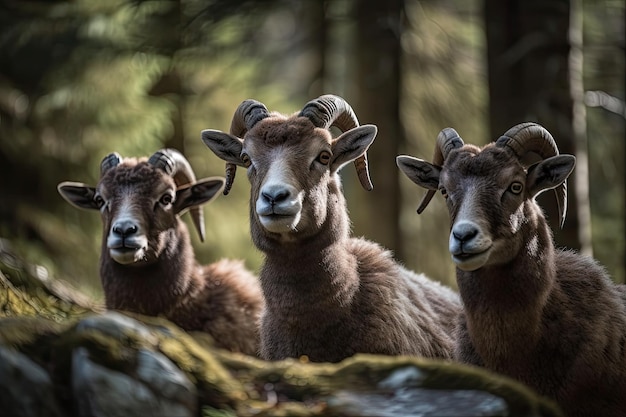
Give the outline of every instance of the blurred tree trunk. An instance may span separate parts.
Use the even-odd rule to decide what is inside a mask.
[[[378,136],[368,152],[370,171],[374,188],[373,192],[357,192],[360,203],[356,209],[351,211],[355,225],[355,234],[365,236],[394,251],[399,259],[403,257],[401,237],[399,232],[400,198],[398,175],[395,158],[399,152],[399,146],[404,141],[399,112],[400,70],[401,47],[400,42],[404,5],[402,0],[379,1],[375,0],[354,1],[354,16],[356,20],[355,57],[354,61],[356,77],[355,90],[350,99],[361,124],[375,124],[378,128]]]
[[[307,34],[305,40],[305,49],[310,50],[311,56],[311,78],[309,83],[304,85],[303,97],[307,100],[315,98],[323,94],[327,93],[325,84],[326,74],[326,56],[328,45],[329,26],[326,17],[327,0],[321,1],[310,1],[302,3],[301,15],[305,28]]]
[[[170,148],[174,148],[185,154],[185,140],[184,117],[184,106],[185,102],[183,81],[177,69],[172,67],[168,72],[164,73],[157,82],[150,90],[149,94],[153,96],[167,97],[173,104],[173,108],[171,116],[172,130],[165,140],[163,146]]]
[[[580,50],[582,40],[581,29],[577,19],[580,7],[577,1],[561,0],[486,0],[484,6],[487,46],[490,126],[491,138],[495,139],[511,127],[524,121],[535,121],[549,130],[556,140],[561,153],[577,155],[577,173],[570,177],[568,191],[568,216],[562,230],[558,228],[558,213],[553,193],[545,192],[539,199],[553,229],[557,245],[579,249],[587,253],[591,253],[591,243],[588,194],[586,185],[587,159],[585,142],[584,109],[582,102],[582,57]],[[570,26],[571,18],[575,24]]]
[[[151,87],[149,95],[165,97],[172,103],[171,123],[172,127],[171,133],[165,138],[163,146],[176,149],[185,155],[185,130],[184,119],[185,93],[186,87],[184,78],[174,63],[176,53],[185,47],[183,40],[183,29],[187,24],[183,21],[184,11],[184,2],[170,1],[167,11],[159,15],[151,29],[157,32],[149,34],[158,41],[158,44],[161,54],[167,56],[171,64],[168,71],[162,74],[160,79]]]
[[[591,225],[591,210],[589,186],[589,160],[587,134],[587,121],[586,106],[584,100],[585,90],[583,80],[583,9],[582,0],[570,0],[570,22],[569,37],[571,50],[569,56],[570,84],[570,90],[573,103],[572,123],[577,163],[573,176],[575,191],[570,200],[575,207],[573,214],[577,215],[578,223],[578,236],[580,243],[580,251],[586,255],[593,256]]]

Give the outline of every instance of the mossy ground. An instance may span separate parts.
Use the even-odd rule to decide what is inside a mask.
[[[149,336],[130,330],[122,336],[114,337],[97,329],[77,331],[77,324],[86,318],[104,313],[100,306],[90,304],[84,297],[59,283],[53,287],[42,282],[41,278],[19,263],[6,264],[6,259],[0,258],[0,343],[23,353],[50,372],[61,396],[65,396],[61,404],[70,402],[71,352],[78,347],[85,347],[102,366],[132,375],[136,350],[151,349],[166,355],[197,387],[199,408],[203,417],[292,416],[329,416],[345,415],[333,405],[336,393],[349,391],[359,395],[384,394],[392,398],[394,393],[380,383],[399,370],[414,369],[420,380],[406,382],[417,389],[436,390],[474,390],[490,393],[504,400],[511,416],[561,416],[552,402],[539,397],[523,385],[480,369],[451,362],[436,361],[407,357],[391,357],[372,355],[357,355],[337,364],[313,364],[304,358],[270,362],[214,348],[210,336],[200,333],[186,333],[165,319],[128,314],[149,329]]]

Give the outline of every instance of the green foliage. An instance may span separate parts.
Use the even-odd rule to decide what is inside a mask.
[[[271,110],[289,113],[299,108],[319,90],[340,94],[368,87],[353,85],[357,68],[349,66],[357,45],[352,44],[353,19],[351,1],[327,2],[322,17],[324,25],[314,19],[311,5],[275,0],[144,1],[136,0],[82,0],[46,2],[1,0],[0,9],[0,237],[11,239],[16,249],[32,261],[100,296],[97,266],[102,232],[97,213],[76,210],[63,201],[56,191],[56,184],[67,179],[96,184],[101,159],[113,150],[130,157],[150,154],[160,147],[173,146],[184,152],[199,177],[224,175],[224,164],[200,142],[200,130],[208,128],[228,130],[234,109],[246,98],[257,98]],[[425,158],[431,157],[436,135],[443,127],[454,126],[468,142],[487,143],[487,84],[484,60],[486,50],[479,2],[442,1],[434,2],[405,1],[406,25],[400,33],[403,50],[403,76],[400,108],[407,139],[402,152]],[[624,200],[624,118],[600,108],[588,110],[590,142],[590,180],[596,256],[618,280],[624,280]],[[422,193],[398,173],[403,197],[400,225],[408,258],[407,266],[454,286],[454,269],[447,252],[448,217],[438,196],[421,217],[414,212]],[[206,263],[221,257],[242,258],[253,271],[259,267],[262,257],[250,241],[248,219],[249,184],[240,168],[232,192],[206,206],[207,239],[202,245],[192,233],[199,260]],[[615,65],[615,51],[603,46],[615,41],[622,2],[599,1],[585,2],[586,87],[623,98],[623,55]],[[328,44],[320,57],[318,32],[325,25]],[[347,172],[343,182],[353,181],[353,173]],[[326,60],[320,73],[318,60]],[[349,207],[354,214],[359,206]]]
[[[403,37],[405,77],[401,108],[407,134],[407,143],[404,153],[427,159],[432,158],[436,138],[440,130],[446,127],[454,127],[467,142],[481,144],[488,142],[486,121],[487,89],[486,71],[484,61],[485,48],[480,21],[466,18],[468,13],[478,13],[477,10],[464,10],[448,7],[444,4],[409,2],[407,9],[408,28]],[[406,240],[406,252],[412,255],[407,265],[451,286],[456,286],[454,266],[448,254],[448,213],[442,198],[435,196],[426,211],[418,216],[415,211],[424,192],[399,173],[404,197],[401,221],[401,228]]]
[[[202,416],[205,417],[236,417],[236,414],[234,412],[227,410],[221,410],[208,406],[204,406],[202,409]]]
[[[592,236],[594,255],[608,270],[616,282],[626,283],[625,266],[626,241],[625,222],[626,200],[625,167],[626,146],[624,142],[626,135],[626,111],[624,86],[625,58],[614,39],[623,39],[623,29],[625,9],[624,2],[605,0],[583,2],[584,24],[584,82],[586,91],[588,147],[589,159],[589,182],[592,223]],[[610,99],[613,105],[603,104],[602,100]]]
[[[65,203],[56,192],[56,185],[65,179],[94,184],[98,181],[100,160],[115,150],[124,156],[145,156],[164,146],[175,146],[186,152],[199,177],[210,175],[223,175],[223,165],[201,144],[199,130],[209,127],[226,129],[233,110],[247,95],[232,94],[251,90],[256,59],[252,53],[247,59],[240,56],[254,26],[245,23],[263,16],[256,13],[243,16],[237,13],[259,9],[264,5],[243,1],[124,1],[104,2],[85,0],[44,4],[36,2],[4,3],[0,36],[0,184],[4,197],[0,205],[0,236],[10,238],[27,257],[49,268],[52,274],[64,276],[98,295],[99,289],[97,261],[100,252],[101,230],[97,213],[79,211]],[[259,264],[259,256],[249,244],[244,186],[207,210],[207,218],[218,226],[208,225],[208,247],[198,250],[202,262],[222,256],[250,258],[253,267]]]

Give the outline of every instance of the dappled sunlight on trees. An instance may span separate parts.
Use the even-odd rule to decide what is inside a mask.
[[[0,9],[0,238],[9,239],[17,250],[55,275],[77,283],[96,295],[100,293],[97,260],[100,251],[101,227],[97,213],[79,211],[63,202],[55,186],[64,179],[96,184],[102,157],[115,150],[124,156],[148,155],[165,145],[177,148],[186,154],[198,177],[224,175],[224,165],[200,140],[200,130],[210,128],[227,131],[235,108],[246,98],[256,98],[272,110],[290,114],[321,93],[341,94],[352,105],[361,122],[390,126],[388,120],[398,120],[395,135],[390,128],[381,129],[374,145],[390,147],[421,158],[431,159],[438,131],[453,126],[468,143],[483,144],[495,139],[489,132],[489,87],[483,2],[453,0],[393,2],[392,19],[371,19],[380,31],[390,28],[399,48],[398,62],[379,62],[399,69],[397,106],[370,105],[375,90],[369,78],[376,68],[362,68],[364,52],[385,61],[394,57],[360,41],[357,9],[353,0],[309,2],[230,0],[149,1],[121,0],[103,2],[87,0],[45,2],[1,0]],[[624,4],[599,0],[582,2],[584,14],[584,90],[599,93],[586,96],[590,194],[594,254],[617,280],[624,281],[624,56]],[[454,286],[454,268],[447,251],[449,218],[439,195],[420,217],[414,212],[423,192],[401,176],[392,158],[373,159],[377,166],[372,167],[374,190],[366,195],[349,167],[341,172],[356,233],[386,244],[408,267]],[[192,237],[200,261],[206,263],[221,257],[243,258],[250,269],[258,269],[262,257],[250,242],[248,218],[249,185],[244,170],[239,170],[231,193],[204,207],[207,235],[205,244]],[[375,175],[376,170],[385,174],[385,183],[396,180],[399,193],[391,194]],[[399,212],[396,219],[381,219],[381,213]],[[397,227],[398,244],[390,235],[388,227]]]

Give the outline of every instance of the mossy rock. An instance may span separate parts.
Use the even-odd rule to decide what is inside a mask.
[[[519,383],[484,370],[455,363],[407,357],[357,355],[337,364],[310,364],[306,358],[269,362],[215,348],[207,334],[184,332],[166,319],[104,311],[58,281],[52,286],[43,282],[22,263],[13,261],[7,266],[5,253],[0,259],[0,400],[3,412],[28,416],[136,415],[225,417],[282,416],[562,416],[556,406]]]

